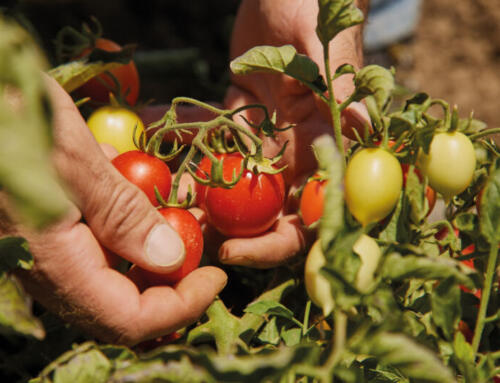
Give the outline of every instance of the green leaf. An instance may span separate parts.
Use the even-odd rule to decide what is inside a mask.
[[[432,318],[435,324],[442,329],[444,336],[451,341],[460,320],[462,314],[460,298],[461,300],[461,294],[460,289],[453,277],[450,277],[440,282],[439,284],[431,296]]]
[[[287,328],[283,327],[281,330],[281,334],[280,335],[284,342],[287,347],[293,347],[299,344],[302,338],[302,329],[298,328],[299,327]]]
[[[258,338],[261,343],[267,344],[278,345],[280,342],[280,335],[277,324],[277,317],[272,317],[265,325],[259,333]]]
[[[34,263],[33,257],[29,251],[29,246],[27,241],[21,237],[8,237],[0,239],[0,276],[3,272],[7,272],[17,268],[27,270],[31,269]]]
[[[114,52],[110,52],[99,49],[94,49],[91,54],[87,58],[70,62],[51,69],[48,73],[69,93],[77,89],[94,77],[130,62],[134,49],[132,46],[125,46],[122,50]]]
[[[67,206],[67,199],[58,182],[52,167],[51,154],[52,139],[51,132],[51,113],[49,100],[42,77],[42,71],[46,66],[46,61],[28,34],[21,28],[0,18],[0,90],[0,186],[10,195],[10,200],[22,218],[31,224],[38,227],[54,220],[64,212]]]
[[[259,301],[249,305],[244,311],[247,313],[252,313],[258,315],[262,315],[277,316],[285,318],[291,320],[294,316],[293,312],[284,306],[280,303],[275,301]]]
[[[390,98],[395,88],[394,77],[392,73],[387,69],[377,65],[367,65],[357,72],[354,78],[356,99],[359,100],[370,95],[374,97],[377,106],[379,110],[382,110]]]
[[[320,169],[325,171],[328,177],[328,181],[325,192],[324,210],[320,221],[319,234],[321,241],[321,246],[325,254],[325,250],[343,228],[344,224],[344,207],[343,184],[343,158],[339,155],[332,137],[328,135],[323,135],[314,140],[313,145],[314,151],[317,157]]]
[[[69,382],[76,383],[103,383],[107,382],[111,372],[112,367],[110,362],[98,349],[92,349],[83,353],[75,355],[71,360],[55,369],[53,379],[54,383],[65,383]]]
[[[414,166],[410,165],[407,175],[405,189],[405,194],[407,197],[410,204],[411,210],[410,216],[412,220],[415,224],[418,224],[425,219],[429,210],[428,202],[426,196],[426,184],[420,182],[419,178],[415,171]]]
[[[231,61],[230,68],[234,74],[244,75],[254,73],[281,73],[292,77],[306,84],[312,85],[324,90],[326,86],[321,78],[317,64],[308,57],[298,53],[292,45],[286,45],[281,47],[267,46],[257,46],[247,51],[247,52]]]
[[[341,65],[337,68],[333,77],[333,80],[345,74],[355,74],[355,68],[350,64],[344,64],[342,65]]]
[[[410,379],[422,380],[428,382],[451,383],[456,381],[451,372],[438,358],[436,354],[407,337],[400,334],[382,332],[371,338],[366,339],[359,344],[356,351],[360,353],[374,356],[381,364],[391,366],[398,369],[402,373]]]
[[[467,269],[461,268],[460,262],[442,257],[433,258],[408,255],[404,257],[397,253],[392,253],[385,258],[382,273],[385,278],[392,280],[402,280],[411,278],[415,278],[427,280],[441,280],[451,277],[455,277],[458,282],[465,285],[470,288],[475,287],[469,276],[476,272],[469,268]]]
[[[324,46],[328,44],[338,33],[345,29],[355,25],[360,24],[364,21],[364,16],[361,10],[356,7],[353,0],[318,0],[319,10],[317,21],[316,33],[319,39]]]
[[[484,190],[480,205],[480,228],[482,233],[491,246],[497,246],[500,241],[500,159],[498,159],[493,164],[491,169],[489,178]]]
[[[409,212],[407,207],[408,203],[405,193],[401,193],[399,200],[393,212],[391,213],[389,221],[385,227],[381,232],[379,236],[380,240],[388,242],[396,242],[405,243],[409,241],[410,234],[408,226],[409,216]]]
[[[39,339],[43,339],[45,335],[44,329],[41,323],[37,318],[33,316],[29,302],[29,298],[25,295],[20,285],[11,277],[6,274],[0,275],[0,334],[5,335],[21,334]]]

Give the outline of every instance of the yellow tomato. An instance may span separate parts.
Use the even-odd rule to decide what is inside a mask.
[[[391,153],[381,148],[367,148],[361,150],[354,155],[347,165],[345,176],[345,200],[351,214],[364,226],[370,223],[377,222],[386,217],[395,207],[399,199],[403,183],[403,176],[401,166],[399,162]]]
[[[106,143],[111,145],[117,149],[120,154],[132,150],[137,150],[133,137],[135,128],[135,135],[137,140],[139,140],[140,135],[144,130],[144,126],[141,120],[132,110],[120,107],[106,106],[97,109],[92,113],[87,122],[89,128],[98,143]]]

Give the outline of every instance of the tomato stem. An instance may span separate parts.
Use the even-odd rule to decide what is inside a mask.
[[[340,111],[339,106],[336,101],[334,93],[332,80],[330,67],[329,50],[329,43],[323,45],[323,51],[325,67],[325,70],[329,95],[328,100],[328,104],[330,109],[335,140],[340,154],[341,154],[343,160],[342,163],[345,169],[346,162],[341,127]]]
[[[490,135],[500,133],[500,128],[494,128],[492,129],[486,129],[475,134],[469,136],[469,139],[472,141]]]
[[[475,356],[477,355],[484,327],[486,323],[486,315],[493,282],[497,262],[498,254],[498,243],[490,244],[490,249],[486,273],[480,304],[478,316],[474,332],[474,336],[472,342],[472,348]]]
[[[328,372],[332,372],[340,360],[343,353],[345,349],[347,328],[347,315],[343,311],[336,309],[333,314],[334,320],[333,349],[326,362],[324,366]]]
[[[308,329],[310,312],[311,305],[311,301],[310,298],[307,302],[305,309],[304,316],[304,322],[302,328],[302,336],[305,336],[307,333]]]
[[[223,115],[229,112],[229,111],[221,109],[209,104],[192,98],[186,97],[177,97],[172,100],[172,107],[176,107],[177,104],[182,103],[186,103],[194,105],[200,107],[218,115]]]

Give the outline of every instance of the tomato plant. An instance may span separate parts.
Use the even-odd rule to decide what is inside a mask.
[[[137,148],[134,142],[134,129],[136,140],[139,140],[141,134],[144,130],[144,125],[140,118],[132,111],[126,108],[110,106],[106,106],[97,109],[90,115],[87,121],[87,125],[97,141],[97,142],[110,144],[117,149],[120,154],[129,151],[136,150]]]
[[[429,185],[426,185],[426,192],[425,190],[426,197],[428,204],[428,210],[427,215],[429,215],[432,211],[435,205],[436,201],[437,198],[436,193]],[[403,173],[403,187],[405,187],[409,169],[409,164],[401,164],[402,169]],[[414,170],[418,177],[421,183],[423,181],[423,177],[421,173],[418,169],[415,168]]]
[[[436,191],[442,194],[444,198],[448,201],[454,196],[462,192],[468,187],[472,180],[476,165],[476,160],[474,147],[469,138],[462,133],[458,132],[442,132],[436,134],[433,138],[430,146],[429,153],[420,152],[417,165],[421,170],[424,175],[428,177],[430,186]]]
[[[119,85],[121,97],[124,97],[128,105],[133,106],[136,104],[138,98],[140,85],[139,75],[134,62],[130,62],[110,70],[111,75],[115,78]],[[83,97],[89,97],[94,101],[101,103],[109,103],[109,93],[116,88],[116,84],[110,76],[104,73],[90,80],[78,89],[79,94]],[[97,38],[94,43],[94,47],[105,51],[114,52],[122,50],[121,46],[111,40],[102,38]],[[90,53],[90,49],[85,49],[79,57],[85,56]]]
[[[155,206],[159,205],[155,191],[155,186],[165,202],[169,197],[172,181],[171,173],[168,166],[162,161],[155,157],[140,151],[136,150],[123,153],[114,158],[111,162],[121,174],[144,192],[152,204]]]
[[[262,233],[269,229],[276,220],[283,206],[285,194],[285,187],[283,178],[281,174],[271,174],[263,173],[257,174],[245,169],[242,177],[232,189],[219,188],[207,188],[204,199],[204,209],[211,224],[221,233],[230,237],[251,237]],[[243,163],[243,157],[236,155],[224,157],[223,166],[223,176],[225,180],[231,180],[234,174],[239,174]]]
[[[320,219],[322,215],[324,206],[324,200],[325,188],[327,184],[326,180],[317,179],[314,177],[307,182],[302,191],[299,207],[301,217],[304,225],[309,226]]]
[[[387,216],[394,208],[399,198],[402,188],[403,179],[401,167],[399,162],[394,156],[384,149],[378,148],[365,148],[354,154],[347,166],[345,174],[345,200],[350,211],[356,219],[364,225],[379,221]]]

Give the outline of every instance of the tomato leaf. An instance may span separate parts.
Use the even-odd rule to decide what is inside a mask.
[[[424,220],[429,210],[429,206],[427,200],[425,190],[426,192],[426,187],[425,183],[421,183],[418,176],[415,171],[414,167],[411,165],[408,171],[405,188],[405,194],[408,199],[411,211],[410,216],[411,220],[416,224],[418,224]]]
[[[0,239],[0,276],[3,272],[7,272],[14,269],[19,268],[27,270],[31,269],[34,263],[33,257],[29,251],[29,247],[27,242],[24,238],[18,237],[8,237]]]
[[[335,1],[329,0],[318,0],[319,12],[317,22],[316,34],[323,45],[327,45],[338,33],[345,29],[355,25],[360,24],[364,21],[364,16],[361,10],[356,7],[353,0],[339,0]]]
[[[380,111],[383,108],[391,97],[395,87],[394,78],[393,74],[387,69],[377,65],[367,65],[357,72],[354,78],[354,82],[356,87],[355,94],[355,99],[359,101],[363,98],[372,95],[374,98],[377,106]]]
[[[277,317],[272,317],[264,326],[264,328],[260,331],[258,336],[258,340],[264,344],[268,344],[277,345],[279,344],[281,339],[277,324]]]
[[[7,335],[21,334],[27,336],[31,336],[38,339],[44,339],[45,333],[42,323],[32,314],[29,301],[20,284],[14,279],[6,274],[0,275],[0,334]]]
[[[63,383],[67,382],[82,383],[92,382],[99,383],[103,383],[107,382],[112,370],[111,362],[97,349],[89,349],[91,350],[76,355],[64,365],[60,366],[55,370],[53,379],[54,383]]]
[[[431,295],[432,318],[434,323],[441,328],[446,338],[451,341],[453,338],[454,333],[462,314],[460,301],[461,295],[460,289],[454,278],[455,277],[449,277],[440,282]]]
[[[454,276],[459,283],[466,285],[469,289],[475,286],[471,279],[476,272],[470,268],[466,269],[461,267],[460,263],[454,260],[441,257],[437,258],[421,257],[411,255],[403,256],[397,253],[393,253],[385,257],[382,272],[383,276],[391,280],[402,280],[410,278],[415,278],[427,280],[439,280]]]
[[[23,29],[0,19],[0,92],[0,185],[8,194],[17,211],[26,222],[38,227],[52,221],[61,215],[67,207],[66,198],[58,182],[52,167],[51,156],[52,137],[51,132],[51,111],[41,72],[46,65],[46,61],[31,39]]]
[[[266,315],[271,316],[276,316],[288,319],[292,319],[294,317],[293,312],[281,304],[277,302],[273,301],[259,301],[249,305],[244,311],[247,313],[251,313],[262,316]]]
[[[500,241],[500,159],[498,159],[493,164],[490,173],[489,179],[485,187],[481,201],[480,208],[480,226],[481,232],[485,237],[491,246],[497,246]]]
[[[326,90],[326,86],[320,74],[317,64],[308,57],[298,53],[292,45],[286,45],[281,47],[267,46],[257,46],[247,51],[247,52],[231,61],[230,68],[234,74],[244,75],[254,73],[281,73],[292,77],[305,84],[322,91]]]
[[[436,354],[404,335],[386,332],[382,332],[372,337],[365,339],[357,344],[356,351],[360,353],[374,356],[381,364],[391,366],[398,369],[399,371],[412,380],[420,380],[429,382],[449,383],[456,382],[450,370],[438,359]]]
[[[410,236],[409,229],[407,223],[409,219],[409,210],[407,207],[408,203],[406,198],[405,193],[401,193],[400,198],[394,210],[389,217],[390,217],[389,221],[385,227],[379,235],[380,239],[387,242],[397,242],[404,243],[408,242]]]

